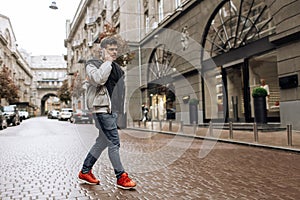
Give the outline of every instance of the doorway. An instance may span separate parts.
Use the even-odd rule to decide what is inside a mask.
[[[227,100],[227,117],[226,121],[239,122],[245,122],[245,116],[244,101],[245,103],[244,94],[244,82],[243,63],[242,63],[240,64],[239,64],[223,68],[223,80],[225,88],[225,93]]]

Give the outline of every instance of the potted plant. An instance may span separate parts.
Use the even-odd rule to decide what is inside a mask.
[[[260,123],[267,123],[267,115],[266,102],[267,90],[261,87],[255,87],[252,92],[252,96],[254,100],[254,110],[255,122]]]
[[[193,98],[189,100],[189,112],[190,120],[190,124],[198,123],[198,108],[199,100],[194,98]]]

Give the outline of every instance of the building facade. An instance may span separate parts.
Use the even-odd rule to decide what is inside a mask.
[[[300,116],[299,108],[300,102],[298,77],[299,73],[300,31],[299,17],[300,0],[285,1],[281,0],[204,0],[200,1],[190,0],[176,0],[169,2],[162,0],[141,0],[135,1],[111,0],[87,0],[82,2],[74,19],[67,29],[69,33],[65,42],[68,49],[67,61],[69,73],[77,73],[82,77],[78,80],[83,85],[85,78],[84,61],[93,55],[93,48],[97,46],[95,42],[101,33],[105,31],[105,23],[110,24],[128,43],[136,57],[124,67],[127,88],[126,108],[128,120],[139,120],[141,116],[141,105],[149,106],[149,115],[152,120],[175,120],[190,123],[189,100],[194,99],[199,101],[197,109],[197,123],[203,123],[211,121],[234,122],[254,122],[254,108],[252,94],[253,89],[260,86],[260,80],[264,78],[269,87],[270,95],[267,101],[268,113],[267,111],[268,122],[280,123],[284,126],[291,123],[295,129],[300,129],[300,124],[297,120]],[[84,103],[84,86],[77,98]]]
[[[18,51],[17,47],[16,38],[12,27],[9,18],[5,16],[0,14],[0,71],[4,67],[8,68],[10,73],[10,77],[15,85],[17,86],[18,90],[18,95],[19,97],[18,102],[10,102],[13,103],[19,103],[21,102],[30,107],[30,109],[34,107],[32,94],[33,86],[32,88],[33,76],[30,67],[27,61],[23,58],[22,54]],[[9,103],[5,99],[1,99],[1,105],[3,106]],[[30,111],[32,114],[32,110],[27,110]]]
[[[58,97],[57,92],[62,85],[64,80],[67,79],[67,72],[66,63],[63,56],[55,55],[43,55],[39,56],[30,56],[30,60],[33,77],[33,83],[34,87],[33,94],[35,98],[35,102],[34,102],[38,109],[38,115],[45,115],[49,111],[54,109],[58,110],[62,107],[62,103],[60,102]]]

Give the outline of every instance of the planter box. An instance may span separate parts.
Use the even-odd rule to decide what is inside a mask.
[[[255,118],[254,120],[256,123],[263,124],[267,123],[267,116],[266,101],[266,97],[255,97],[253,98],[254,100],[254,110]]]
[[[189,110],[190,124],[193,124],[195,122],[197,125],[198,123],[198,105],[193,104],[189,104]]]

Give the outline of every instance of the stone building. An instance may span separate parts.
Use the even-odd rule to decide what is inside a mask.
[[[27,61],[23,58],[22,54],[18,51],[17,47],[16,38],[9,18],[5,16],[0,14],[0,71],[4,67],[8,67],[10,72],[10,76],[15,84],[19,89],[19,98],[18,102],[22,102],[33,107],[32,90],[32,84],[33,76],[29,65]],[[5,99],[1,99],[1,106],[9,104]]]
[[[191,0],[175,0],[171,1],[157,0],[140,0],[136,1],[114,0],[83,0],[73,21],[67,26],[68,36],[65,42],[68,52],[67,59],[68,69],[71,74],[78,73],[77,79],[81,84],[85,81],[84,61],[92,56],[92,52],[97,38],[104,30],[104,24],[109,23],[127,41],[131,51],[135,52],[135,58],[124,67],[126,74],[127,93],[126,106],[128,120],[139,120],[141,116],[141,105],[149,106],[149,113],[152,120],[175,120],[190,123],[189,100],[194,99],[199,101],[197,112],[197,124],[212,121],[254,122],[254,108],[252,94],[253,88],[259,87],[261,79],[265,79],[269,86],[270,94],[268,101],[268,122],[279,123],[284,126],[290,122],[295,129],[300,129],[299,116],[300,118],[299,73],[300,31],[299,20],[300,0],[285,1],[281,0],[205,0],[201,1]],[[75,102],[81,101],[84,105],[84,86],[76,97]]]

